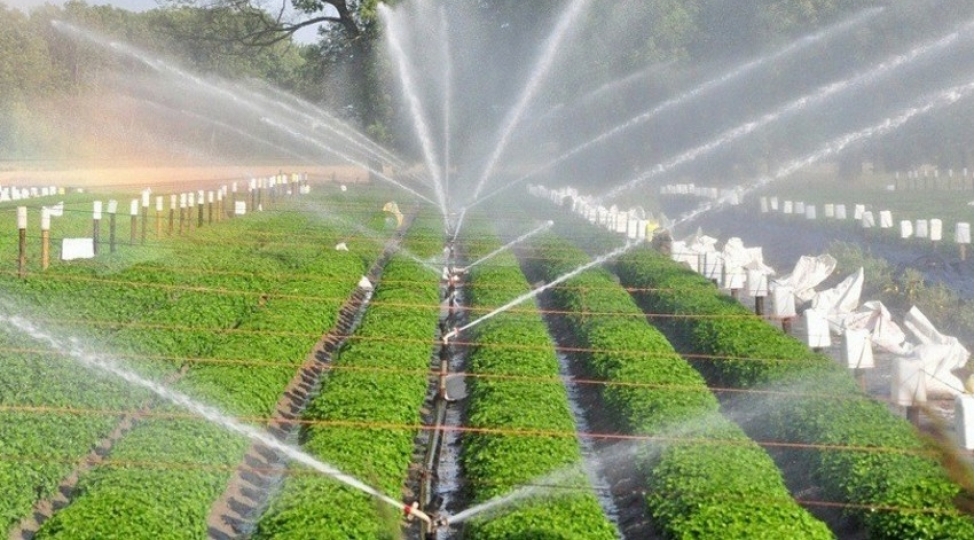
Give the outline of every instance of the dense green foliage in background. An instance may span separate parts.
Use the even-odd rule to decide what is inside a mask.
[[[130,76],[146,69],[58,33],[48,22],[53,19],[69,22],[161,55],[192,71],[237,79],[254,79],[280,87],[331,109],[377,139],[410,149],[413,131],[392,129],[408,122],[404,108],[392,106],[397,76],[384,48],[376,0],[293,1],[297,24],[329,14],[332,3],[346,6],[350,12],[341,22],[324,23],[316,43],[297,43],[285,27],[253,2],[169,1],[159,8],[138,13],[71,0],[62,7],[47,5],[25,13],[0,5],[0,159],[71,153],[71,146],[57,139],[58,130],[41,122],[58,99],[79,98],[85,89],[105,85],[112,71]],[[926,2],[858,0],[840,3],[834,0],[729,2],[722,0],[629,0],[607,4],[591,3],[579,28],[559,52],[557,81],[546,81],[535,106],[578,105],[562,114],[575,128],[546,124],[547,138],[573,145],[572,132],[596,133],[650,102],[663,100],[729,68],[776,50],[808,34],[874,6],[885,5],[887,17],[834,45],[845,54],[826,54],[818,50],[780,65],[752,81],[745,101],[734,88],[698,117],[680,120],[719,126],[741,113],[760,114],[768,104],[780,103],[817,83],[803,67],[812,60],[824,75],[847,77],[851,63],[875,63],[971,18],[972,4],[961,1],[939,2],[934,10]],[[477,80],[475,95],[459,107],[469,116],[454,114],[454,127],[462,131],[483,121],[483,112],[495,117],[527,82],[525,72],[566,3],[555,1],[478,0],[476,28],[458,30],[495,56],[489,71],[476,56],[458,56],[453,67],[460,85]],[[956,164],[970,159],[970,133],[959,132],[957,124],[937,114],[924,122],[940,136],[934,140],[905,134],[870,157],[879,163],[929,158]],[[831,128],[828,122],[796,129],[773,128],[738,147],[752,161],[814,141]],[[597,115],[579,97],[613,80],[640,80],[639,91],[618,93],[613,103],[599,103]],[[881,107],[917,93],[916,83],[927,78],[922,74],[876,90],[883,93],[861,108]],[[615,141],[612,152],[637,149],[643,138]],[[681,144],[679,123],[670,129],[674,144]],[[454,97],[463,103],[465,91]]]

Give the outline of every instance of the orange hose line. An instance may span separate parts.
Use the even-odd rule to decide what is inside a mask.
[[[493,381],[520,382],[567,385],[572,384],[589,386],[638,388],[695,392],[729,393],[746,395],[775,396],[792,398],[803,397],[815,397],[824,399],[849,400],[864,399],[864,395],[844,393],[808,392],[791,389],[785,390],[725,387],[691,384],[674,384],[616,381],[570,376],[546,376],[499,373],[481,373],[465,371],[453,371],[449,375]],[[301,365],[297,362],[276,362],[260,360],[208,358],[189,358],[161,355],[118,354],[119,358],[166,361],[175,363],[242,366],[271,369],[286,368],[295,369]],[[324,367],[326,371],[339,371],[386,374],[431,378],[440,376],[439,369],[422,370],[376,366],[346,366],[339,364],[332,364]],[[17,348],[0,348],[0,352],[11,352],[21,354],[55,355],[58,353],[48,350]],[[885,402],[890,400],[870,398]]]
[[[133,460],[108,457],[99,463],[99,467],[135,468],[153,470],[205,471],[222,472],[245,471],[268,475],[279,474],[286,476],[305,476],[324,477],[322,473],[311,469],[290,466],[274,467],[261,467],[250,465],[225,465],[195,462]],[[762,500],[772,504],[794,502],[804,506],[819,506],[831,508],[928,514],[954,515],[958,511],[947,508],[915,507],[861,503],[855,503],[798,498],[781,499],[777,498],[735,497],[728,495],[725,499],[746,500]],[[39,456],[0,454],[0,460],[18,463],[58,463],[79,464],[84,462],[87,458],[81,460],[49,456]],[[613,490],[587,485],[582,485],[527,482],[517,484],[510,489],[531,487],[565,491],[593,492],[598,491],[608,492]],[[485,487],[502,486],[509,486],[509,482],[482,480],[474,480],[467,478],[466,483]],[[624,493],[637,493],[637,490],[629,490]]]
[[[308,420],[302,419],[286,420],[281,418],[254,416],[234,417],[236,421],[264,425],[272,421],[311,427],[334,428],[432,431],[453,432],[486,435],[562,438],[580,438],[607,441],[683,444],[705,444],[735,446],[748,446],[754,444],[767,448],[800,449],[928,456],[937,456],[937,452],[930,450],[877,446],[806,443],[782,441],[763,441],[751,439],[719,439],[665,435],[649,435],[591,432],[549,429],[520,429],[501,427],[442,426],[437,427],[422,424],[353,420]],[[0,410],[18,411],[40,414],[46,413],[57,414],[120,416],[136,412],[132,410],[118,410],[90,408],[0,405]],[[167,420],[196,420],[209,422],[204,418],[192,413],[148,411],[137,416]]]
[[[316,302],[343,302],[348,296],[336,297],[296,294],[259,290],[236,289],[188,285],[181,285],[123,280],[118,281],[101,278],[90,279],[83,277],[76,280],[69,278],[69,280],[118,286],[145,287],[164,290],[193,292],[223,295],[250,295],[260,297],[311,301]],[[525,307],[511,307],[505,312],[514,313],[552,315],[602,316],[611,317],[678,319],[749,319],[757,316],[747,311],[737,314],[678,314],[635,311],[627,313],[616,311],[582,311],[538,308],[532,304]],[[371,300],[369,305],[429,310],[442,308],[442,303],[417,303],[377,300]],[[462,305],[454,309],[473,315],[491,313],[496,306],[473,307]],[[44,319],[54,322],[58,319]]]
[[[331,249],[330,245],[324,244],[318,245],[304,241],[270,241],[252,240],[242,241],[225,238],[200,238],[191,234],[186,234],[178,237],[181,244],[195,246],[212,247],[240,246],[255,247],[258,242],[261,248],[274,247],[301,248],[309,250]],[[547,256],[528,254],[522,254],[519,258],[523,260],[528,260],[552,262],[568,262],[577,263],[579,259],[573,256]],[[144,250],[150,249],[170,251],[178,247],[167,243],[158,243],[154,241],[138,246]],[[40,242],[41,236],[37,234],[27,234],[26,238],[34,242]],[[386,240],[369,239],[378,248]],[[328,242],[342,239],[342,235],[330,236]],[[98,245],[108,245],[107,240],[101,238]],[[53,234],[60,231],[55,230],[52,234],[52,238],[57,238],[59,234]],[[127,242],[118,242],[123,245],[127,245]]]
[[[512,344],[508,343],[482,343],[474,341],[451,340],[452,344],[465,347],[502,350],[546,351],[577,353],[597,353],[647,355],[647,351],[640,349],[614,349],[549,345]],[[141,323],[125,323],[124,327],[202,332],[215,332],[231,334],[265,335],[307,337],[320,337],[320,334],[283,331],[188,327],[188,326]],[[433,346],[440,343],[438,340],[414,339],[386,336],[363,336],[355,334],[333,336],[338,339],[399,344],[427,344]],[[778,362],[803,362],[803,359],[783,358],[761,358],[719,355],[687,354],[682,357],[698,360]],[[33,319],[40,321],[67,322],[79,324],[90,324],[94,321],[84,319]],[[101,326],[115,326],[124,324],[105,320]],[[678,357],[677,352],[658,355]]]
[[[236,276],[254,279],[282,280],[282,275],[289,281],[305,279],[326,283],[349,283],[355,280],[333,278],[325,279],[315,274],[298,274],[292,273],[280,274],[261,272],[227,271],[182,266],[178,268],[149,268],[150,272],[169,272],[182,276],[189,274],[224,276]],[[146,281],[113,279],[69,274],[51,273],[44,274],[44,279],[70,281],[116,285],[184,287],[195,287],[191,285],[160,284]],[[589,286],[571,285],[563,283],[551,288],[550,290],[589,291],[624,290],[631,293],[655,293],[678,292],[697,289],[693,288],[624,287],[619,285]],[[477,288],[511,290],[519,294],[525,291],[525,287],[518,285],[507,285],[492,283],[478,283]],[[433,281],[399,280],[383,278],[380,283],[397,284],[411,284],[426,285]],[[246,291],[242,289],[212,288],[216,291]],[[14,270],[0,273],[12,276],[18,275]],[[266,293],[270,296],[274,296],[278,293]],[[308,295],[310,299],[320,298]],[[205,291],[207,288],[197,287]]]

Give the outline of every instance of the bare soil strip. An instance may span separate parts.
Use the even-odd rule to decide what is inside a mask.
[[[119,440],[139,424],[144,417],[161,401],[157,399],[150,399],[143,403],[138,410],[125,414],[110,433],[93,445],[91,452],[67,475],[62,479],[52,497],[38,500],[29,514],[10,530],[9,540],[31,540],[44,522],[53,517],[54,513],[69,505],[76,490],[79,479],[89,471],[103,463]],[[189,365],[185,363],[178,371],[172,374],[162,382],[167,386],[177,383],[187,372]]]

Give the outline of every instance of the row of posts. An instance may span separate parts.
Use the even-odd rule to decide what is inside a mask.
[[[245,214],[248,208],[263,210],[265,205],[273,204],[279,197],[309,193],[307,174],[281,175],[267,178],[249,179],[247,198],[241,200],[238,195],[238,182],[233,182],[229,187],[225,185],[214,191],[201,190],[169,195],[170,201],[166,231],[169,237],[176,232],[181,235],[192,230],[194,220],[197,228],[227,218]],[[92,255],[98,255],[99,248],[103,210],[109,215],[109,249],[112,254],[117,251],[116,217],[118,209],[118,200],[109,200],[106,206],[99,199],[93,202],[92,245]],[[151,196],[149,189],[141,193],[141,199],[132,199],[130,206],[130,245],[146,244]],[[18,273],[21,278],[26,275],[26,246],[28,215],[27,206],[18,206],[17,211],[17,223],[19,239]],[[50,228],[53,209],[42,206],[41,215],[41,267],[45,270],[50,266]],[[155,196],[155,233],[157,240],[163,236],[164,196]],[[139,224],[141,215],[141,237]],[[228,212],[227,201],[231,207]]]
[[[900,171],[895,172],[895,180],[894,189],[901,190],[910,190],[969,189],[971,185],[971,178],[968,168],[963,168],[957,182],[954,169],[947,169],[947,175],[943,178],[937,168],[907,171],[903,176]]]
[[[900,240],[915,238],[937,243],[944,239],[944,223],[940,218],[931,219],[901,220],[897,223]],[[781,201],[774,197],[760,197],[760,209],[762,213],[778,212],[803,216],[808,220],[817,220],[817,206],[799,201]],[[878,229],[886,231],[894,229],[895,222],[891,211],[883,210],[876,213],[866,209],[866,205],[856,203],[853,207],[853,220],[859,222],[864,231]],[[958,246],[961,259],[967,260],[966,244],[972,244],[972,234],[971,223],[958,221],[955,225],[953,240]],[[841,221],[848,220],[846,204],[832,204],[828,203],[823,206],[824,218]]]

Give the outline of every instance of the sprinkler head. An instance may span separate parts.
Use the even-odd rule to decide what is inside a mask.
[[[409,522],[415,517],[424,522],[431,527],[433,526],[433,520],[429,515],[419,509],[419,502],[414,502],[409,505],[404,505],[403,510],[406,521]]]
[[[443,336],[444,345],[445,344],[446,344],[448,340],[452,338],[456,338],[459,334],[459,329],[455,327],[449,332]]]

